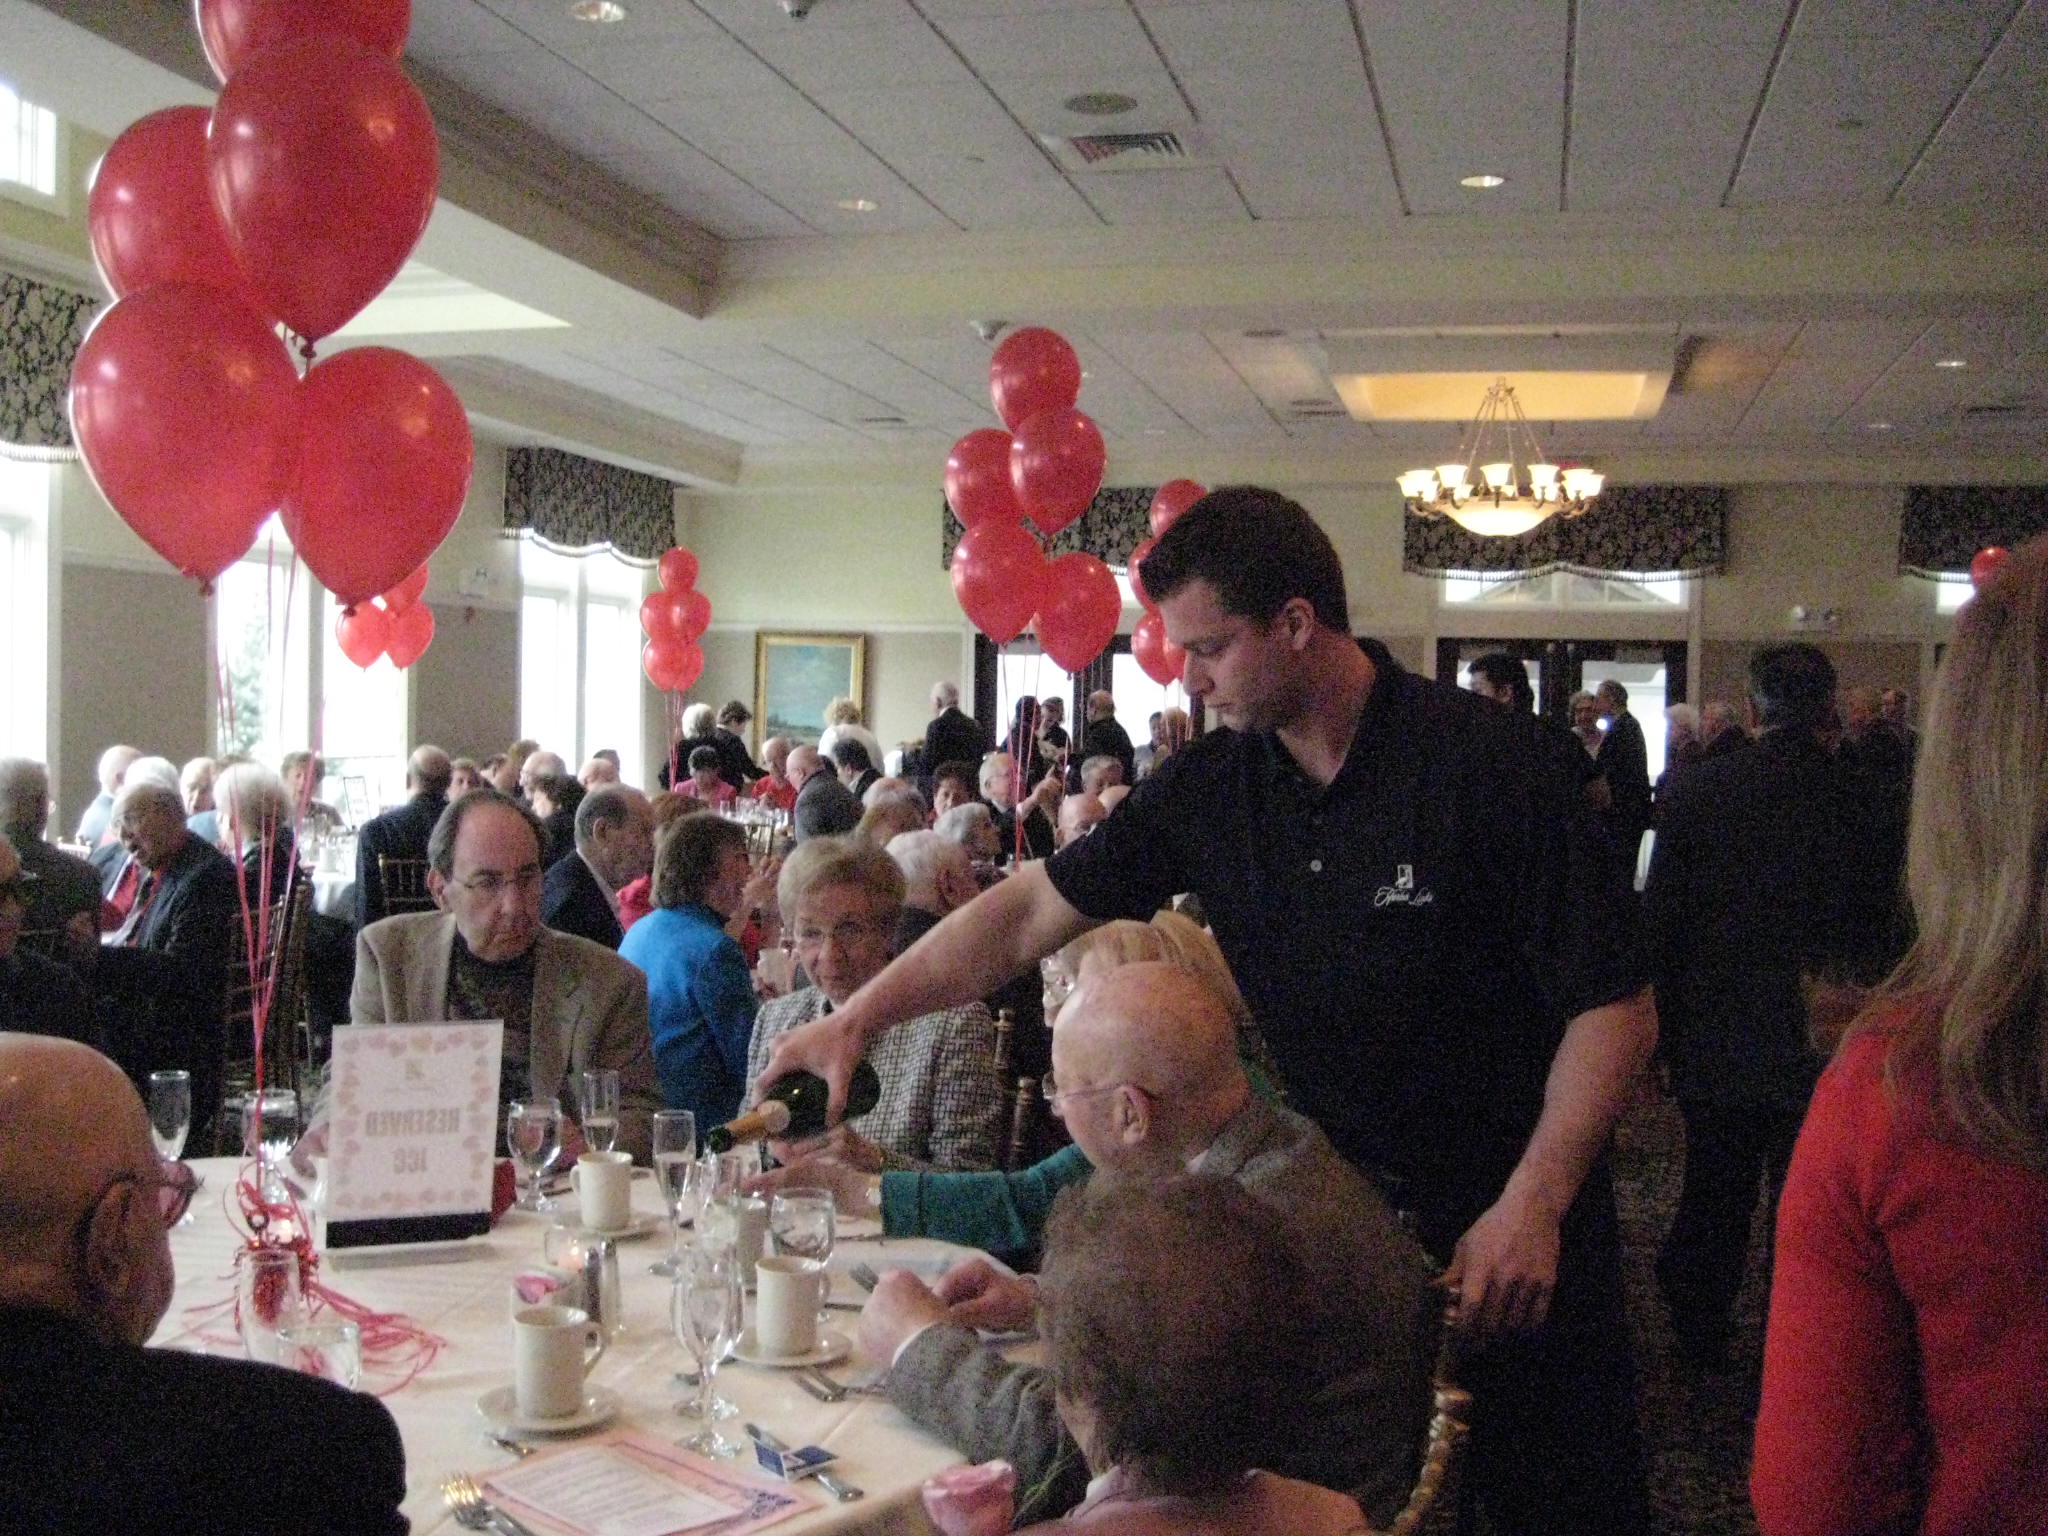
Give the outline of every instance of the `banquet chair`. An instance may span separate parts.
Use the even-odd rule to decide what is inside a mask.
[[[1455,1487],[1455,1474],[1461,1446],[1468,1432],[1473,1399],[1471,1393],[1455,1381],[1453,1319],[1455,1307],[1446,1310],[1433,1377],[1433,1412],[1428,1426],[1420,1470],[1407,1502],[1385,1528],[1374,1528],[1370,1536],[1437,1536],[1466,1529]]]
[[[998,1158],[998,1167],[1006,1173],[1030,1166],[1053,1150],[1052,1121],[1039,1077],[1016,1074],[1015,1056],[1017,1025],[1013,1011],[1005,1007],[997,1012],[994,1071],[1005,1092],[1008,1107],[1007,1130]]]
[[[427,860],[389,856],[380,853],[377,857],[379,876],[384,896],[385,910],[388,915],[431,911],[436,909],[436,904],[427,887],[426,876],[429,867]]]
[[[253,968],[247,959],[247,937],[239,915],[233,927],[228,965],[218,1114],[214,1118],[215,1154],[238,1155],[242,1108],[258,1082],[254,1024],[257,998],[267,986],[270,998],[263,1045],[261,1078],[264,1088],[304,1092],[310,1064],[304,957],[312,890],[302,871],[294,877],[286,895],[270,906],[259,961]]]
[[[23,929],[18,936],[17,946],[20,950],[35,954],[44,959],[62,963],[64,959],[64,929],[57,926]]]

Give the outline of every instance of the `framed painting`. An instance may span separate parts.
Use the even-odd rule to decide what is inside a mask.
[[[756,640],[755,721],[760,740],[779,735],[794,742],[817,743],[824,730],[824,710],[834,698],[845,697],[863,703],[866,639],[865,635],[759,632]]]

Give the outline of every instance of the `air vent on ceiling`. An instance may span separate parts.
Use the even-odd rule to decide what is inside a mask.
[[[855,424],[870,427],[899,427],[908,425],[907,419],[900,415],[876,415],[855,418]]]
[[[1965,425],[2037,425],[2048,423],[2048,403],[2038,398],[2017,400],[1968,406],[1960,414]]]
[[[1079,172],[1139,172],[1183,169],[1207,162],[1207,145],[1192,127],[1078,135],[1039,134],[1038,138],[1064,168]]]
[[[1301,420],[1341,418],[1348,416],[1344,407],[1336,401],[1322,398],[1304,398],[1288,401],[1286,414],[1292,419]]]

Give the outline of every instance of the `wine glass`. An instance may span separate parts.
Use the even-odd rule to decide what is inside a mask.
[[[561,1112],[558,1104],[550,1100],[512,1101],[507,1112],[507,1145],[517,1169],[528,1187],[516,1203],[519,1209],[540,1213],[551,1213],[557,1206],[541,1192],[541,1180],[561,1154]]]
[[[281,1203],[289,1197],[282,1169],[301,1131],[299,1095],[290,1089],[271,1089],[249,1095],[243,1106],[243,1156],[257,1159],[260,1191],[265,1202]]]
[[[769,1235],[774,1253],[817,1260],[823,1266],[828,1266],[835,1242],[835,1214],[833,1197],[828,1191],[798,1188],[778,1192],[772,1197],[769,1214]],[[818,1321],[823,1326],[830,1320],[821,1309]]]
[[[614,1149],[619,1128],[620,1074],[616,1069],[595,1069],[576,1074],[581,1133],[587,1146],[593,1151],[608,1152]]]
[[[703,1243],[686,1252],[671,1292],[671,1318],[675,1335],[699,1368],[698,1400],[680,1410],[701,1423],[698,1432],[680,1443],[684,1448],[721,1458],[733,1456],[741,1447],[716,1431],[717,1405],[713,1390],[717,1368],[741,1335],[743,1296],[737,1257],[731,1249]]]
[[[653,1115],[653,1158],[661,1192],[672,1222],[672,1245],[668,1257],[651,1265],[650,1273],[673,1278],[680,1268],[682,1251],[682,1227],[695,1219],[701,1209],[707,1181],[699,1176],[694,1113],[686,1110],[661,1110]]]
[[[185,1069],[154,1071],[148,1081],[148,1109],[153,1144],[160,1157],[173,1162],[180,1158],[189,1132],[192,1110],[190,1073]],[[189,1224],[195,1219],[189,1207],[180,1218],[179,1225]]]

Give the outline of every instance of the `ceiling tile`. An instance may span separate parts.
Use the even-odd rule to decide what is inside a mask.
[[[2038,210],[2048,198],[2048,148],[2043,145],[2043,124],[2048,122],[2048,0],[2030,0],[1920,160],[1907,175],[1898,200],[1910,203],[1987,203]]]
[[[973,82],[973,74],[930,26],[917,20],[910,23],[812,31],[808,26],[759,35],[749,40],[762,59],[810,94],[909,86],[949,86]]]
[[[787,87],[776,72],[740,43],[718,31],[709,29],[705,33],[675,43],[648,45],[624,39],[563,51],[563,56],[615,93],[637,103],[672,100],[702,92],[730,95]]]
[[[1056,74],[1074,80],[1073,90],[1128,90],[1127,79],[1142,78],[1160,67],[1159,54],[1132,13],[1123,8],[1069,10],[1036,7],[1018,14],[944,22],[943,33],[981,77],[994,78]]]

